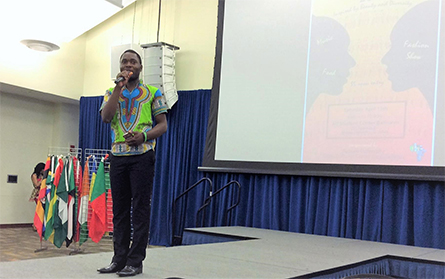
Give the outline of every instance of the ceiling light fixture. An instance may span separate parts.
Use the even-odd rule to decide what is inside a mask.
[[[18,43],[23,40],[25,45],[31,49],[37,49],[41,51],[54,51],[63,47],[64,43],[68,43],[95,27],[120,11],[136,0],[36,0],[6,0],[1,2],[1,7],[0,26],[4,27],[9,26],[14,23],[12,28],[2,28],[2,38],[8,38],[4,43],[2,39],[1,46]],[[17,20],[17,15],[20,15],[20,20]],[[35,42],[36,39],[41,42]]]
[[[60,49],[61,48],[57,45],[46,41],[37,40],[27,39],[25,40],[21,40],[20,42],[29,48],[33,50],[35,50],[45,52],[49,52]]]

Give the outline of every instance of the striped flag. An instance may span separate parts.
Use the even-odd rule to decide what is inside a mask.
[[[99,242],[104,234],[106,230],[107,225],[106,214],[106,196],[105,177],[104,162],[105,158],[103,158],[100,163],[97,172],[94,182],[92,181],[90,192],[90,200],[92,211],[91,219],[89,226],[89,236],[93,242]]]
[[[74,165],[77,160],[75,157],[70,157],[69,162],[68,173],[68,177],[67,181],[68,183],[67,187],[68,199],[68,213],[67,228],[66,245],[68,248],[73,240],[74,232],[76,217],[75,204],[76,198],[76,188],[75,184]]]
[[[74,157],[75,164],[74,162],[75,183],[76,188],[75,203],[74,202],[75,207],[74,209],[75,213],[74,220],[75,230],[73,238],[74,243],[75,242],[79,242],[80,236],[80,225],[78,217],[79,217],[80,207],[80,199],[82,188],[82,170],[80,165],[80,161],[75,158]]]
[[[57,188],[60,181],[60,177],[63,172],[63,166],[64,164],[62,159],[58,157],[57,162],[57,166],[55,170],[54,176],[52,178],[50,182],[50,192],[47,196],[47,205],[48,205],[46,213],[46,219],[47,217],[45,228],[44,238],[50,242],[54,244],[54,226],[55,214],[58,214],[58,203]],[[47,185],[48,188],[48,182]],[[48,202],[49,199],[49,204]]]
[[[46,189],[46,182],[48,175],[50,167],[50,161],[51,163],[50,157],[48,157],[45,165],[43,179],[42,179],[38,197],[35,211],[34,220],[34,225],[36,228],[40,238],[40,242],[42,239],[44,228],[45,203]]]
[[[88,209],[89,191],[90,187],[89,174],[89,158],[87,159],[84,166],[83,177],[81,185],[79,201],[78,217],[79,235],[79,246],[83,244],[87,240],[88,236],[88,229],[87,225],[88,215]]]
[[[46,188],[45,204],[44,219],[44,226],[42,226],[46,229],[43,231],[43,236],[46,240],[46,232],[48,229],[48,214],[50,206],[51,197],[52,185],[54,180],[55,166],[56,162],[57,162],[55,157],[51,155],[50,162],[50,168],[47,176],[45,188]]]
[[[57,196],[55,207],[53,214],[54,224],[54,245],[59,248],[61,247],[67,236],[68,224],[68,160],[69,159],[65,158],[62,171],[60,177],[56,192]]]

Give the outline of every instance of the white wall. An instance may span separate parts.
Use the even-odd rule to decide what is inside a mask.
[[[36,163],[45,160],[49,146],[68,146],[74,143],[77,148],[79,111],[78,101],[81,96],[96,96],[103,95],[106,89],[114,85],[110,79],[111,46],[131,43],[140,44],[157,42],[158,0],[138,0],[114,16],[69,43],[62,44],[60,50],[49,53],[32,51],[17,42],[2,42],[0,48],[0,130],[0,224],[32,223],[35,205],[27,201],[31,192],[30,176]],[[212,85],[216,40],[218,0],[170,0],[162,2],[161,26],[159,34],[159,41],[179,46],[176,62],[177,90],[210,89]],[[40,96],[29,94],[29,90],[56,95],[57,103],[47,104],[48,95],[43,99],[29,99]],[[22,90],[23,94],[12,94],[1,89],[1,83],[12,85]],[[15,174],[19,176],[17,184],[6,184],[7,174]],[[59,101],[65,98],[75,102],[68,104]]]
[[[30,177],[37,163],[45,161],[50,147],[64,147],[68,148],[70,144],[78,144],[79,108],[76,104],[50,103],[36,99],[0,92],[0,224],[32,223],[36,204],[28,201],[32,188]],[[18,184],[7,183],[7,174],[18,175]]]
[[[60,50],[48,53],[34,51],[29,49],[17,42],[1,42],[0,47],[0,82],[78,100],[83,96],[95,96],[104,94],[105,90],[114,84],[110,79],[110,58],[112,46],[131,43],[140,44],[157,42],[158,0],[140,0],[130,5],[109,19],[69,43],[62,44]],[[162,9],[160,33],[159,40],[168,43],[181,47],[177,55],[176,68],[177,90],[211,89],[216,41],[217,13],[217,0],[170,0],[162,2]]]
[[[180,50],[176,54],[176,84],[178,90],[210,89],[213,81],[213,70],[216,42],[217,18],[217,0],[171,0],[162,2],[162,11],[159,41],[179,46]],[[85,71],[83,96],[92,96],[103,95],[106,89],[114,85],[110,79],[110,71],[111,63],[110,58],[112,46],[132,43],[139,44],[154,43],[157,39],[157,25],[158,1],[147,0],[134,3],[122,11],[85,34],[86,41],[85,62]],[[136,13],[133,6],[136,5]]]
[[[85,37],[82,36],[69,43],[62,45],[60,50],[48,53],[35,51],[27,48],[18,42],[7,42],[0,44],[0,75],[0,81],[8,84],[52,94],[78,100],[82,94],[84,75]]]

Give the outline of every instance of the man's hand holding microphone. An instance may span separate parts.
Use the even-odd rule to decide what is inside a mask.
[[[117,85],[121,87],[122,87],[127,83],[131,76],[132,76],[133,72],[125,70],[118,74],[116,80],[113,82]]]

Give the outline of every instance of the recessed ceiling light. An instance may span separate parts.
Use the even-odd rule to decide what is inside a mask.
[[[31,49],[44,52],[48,52],[60,49],[60,47],[55,44],[46,41],[36,40],[26,39],[28,40],[22,40],[21,43]]]

